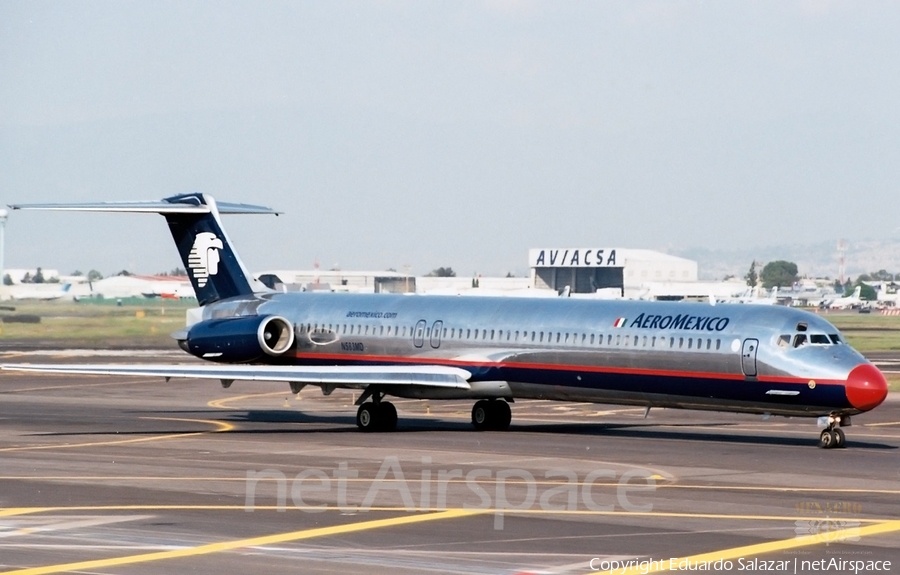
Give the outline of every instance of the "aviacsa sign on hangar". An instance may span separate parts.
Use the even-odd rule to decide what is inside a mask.
[[[624,295],[626,288],[639,288],[642,283],[651,281],[694,282],[698,280],[698,267],[695,261],[651,250],[614,248],[537,248],[529,250],[529,261],[535,288],[562,290],[568,285],[572,293],[593,293],[600,289],[616,288]]]

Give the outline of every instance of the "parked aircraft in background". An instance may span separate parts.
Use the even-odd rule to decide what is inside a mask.
[[[774,286],[770,291],[769,295],[764,298],[752,298],[741,303],[753,305],[777,305],[778,286]]]
[[[777,304],[778,287],[774,286],[770,291],[768,297],[759,297],[754,294],[754,288],[749,287],[742,293],[736,297],[730,298],[720,299],[718,303],[732,303],[741,304],[764,305],[773,305]]]
[[[850,416],[876,408],[887,396],[887,383],[879,370],[848,345],[835,327],[819,316],[787,307],[565,298],[452,297],[308,292],[279,293],[253,283],[221,225],[219,214],[274,214],[270,208],[215,202],[212,197],[200,193],[180,195],[154,202],[30,205],[11,206],[15,209],[49,209],[112,212],[160,213],[165,216],[201,307],[196,322],[174,335],[182,349],[212,363],[204,365],[2,365],[5,370],[217,379],[227,388],[236,380],[286,382],[295,394],[307,385],[318,385],[326,395],[338,388],[361,389],[355,423],[362,431],[391,430],[397,425],[397,410],[386,398],[473,399],[472,422],[476,429],[507,429],[511,420],[510,403],[523,398],[712,410],[821,418],[820,447],[843,447]]]
[[[863,304],[860,297],[861,291],[861,286],[857,286],[854,291],[850,296],[842,297],[832,300],[825,305],[829,309],[848,309],[854,307],[858,307]]]
[[[45,283],[37,284],[23,283],[7,287],[7,293],[10,299],[15,300],[31,300],[46,301],[55,300],[63,298],[72,298],[71,289],[71,284],[57,284]]]

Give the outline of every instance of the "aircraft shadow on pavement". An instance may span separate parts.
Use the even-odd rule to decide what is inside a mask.
[[[388,433],[414,433],[457,432],[495,434],[520,432],[629,438],[764,445],[803,446],[815,445],[818,440],[817,430],[811,429],[808,437],[713,432],[697,428],[719,427],[724,429],[740,423],[718,422],[676,423],[657,423],[653,422],[625,423],[570,422],[560,423],[513,423],[508,432],[475,432],[469,422],[449,419],[412,417],[401,415],[397,430]],[[354,416],[350,414],[318,414],[292,410],[242,410],[224,411],[215,409],[201,410],[128,411],[138,417],[208,418],[228,423],[267,424],[309,424],[318,426],[307,428],[290,426],[290,428],[262,427],[228,430],[226,434],[298,434],[321,433],[357,433]],[[63,432],[32,434],[36,436],[126,436],[210,432],[209,426],[187,428],[174,426],[170,429]],[[850,435],[847,446],[856,449],[883,450],[896,450],[900,447],[868,440]],[[322,428],[322,424],[333,426]],[[376,435],[386,435],[384,431]]]

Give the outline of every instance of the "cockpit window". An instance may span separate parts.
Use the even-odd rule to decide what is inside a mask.
[[[779,336],[778,341],[778,346],[784,348],[790,347],[791,336],[788,334],[784,334]]]
[[[793,347],[798,348],[806,344],[807,342],[807,338],[806,334],[797,334],[794,338]]]
[[[807,323],[805,322],[801,322],[797,324],[796,329],[799,332],[806,332],[808,327]]]
[[[810,334],[810,343],[818,345],[830,345],[831,343],[830,339],[824,334]]]
[[[839,344],[843,343],[838,334],[829,334],[829,337],[834,344]]]

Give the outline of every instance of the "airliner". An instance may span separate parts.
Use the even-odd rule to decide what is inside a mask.
[[[861,286],[856,286],[855,290],[850,296],[840,297],[829,302],[827,304],[828,309],[845,309],[861,305],[862,303],[861,296]]]
[[[777,299],[778,287],[774,286],[767,297],[763,298],[754,296],[753,292],[753,288],[749,288],[736,297],[719,300],[722,303],[733,303],[755,305],[777,305]]]
[[[520,398],[706,410],[817,418],[822,429],[819,447],[843,447],[850,417],[876,408],[888,394],[883,374],[848,344],[833,325],[815,314],[780,306],[714,305],[699,303],[560,298],[467,297],[272,291],[251,277],[225,233],[219,214],[279,214],[263,206],[217,202],[209,194],[189,193],[149,202],[106,202],[87,204],[22,204],[10,208],[163,214],[167,222],[200,304],[196,320],[173,336],[184,351],[209,362],[195,365],[55,365],[5,364],[1,369],[61,373],[216,379],[227,389],[235,380],[287,382],[295,394],[308,385],[318,386],[326,396],[339,388],[361,390],[355,422],[361,431],[395,430],[398,412],[388,398],[473,400],[471,419],[475,430],[506,430],[511,423],[511,403]]]

